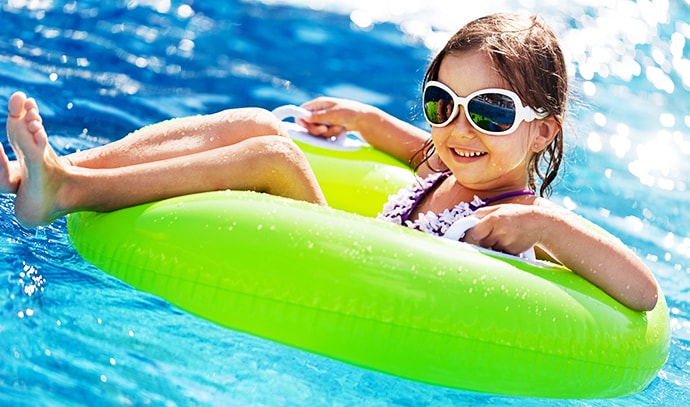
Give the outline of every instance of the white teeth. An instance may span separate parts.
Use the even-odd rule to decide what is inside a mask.
[[[457,155],[463,157],[477,157],[485,154],[486,153],[480,152],[466,152],[462,151],[454,150]]]

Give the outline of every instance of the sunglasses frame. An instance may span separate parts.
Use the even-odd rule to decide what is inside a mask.
[[[445,127],[454,121],[459,114],[459,106],[462,106],[467,120],[476,130],[488,135],[507,135],[513,133],[523,121],[530,122],[536,119],[542,119],[548,117],[549,113],[545,111],[541,112],[537,111],[530,107],[523,105],[521,100],[517,94],[509,90],[497,88],[490,88],[478,90],[470,94],[466,97],[460,97],[451,89],[446,85],[438,81],[429,81],[424,88],[422,100],[423,108],[423,113],[426,121],[433,127]],[[504,131],[494,132],[481,128],[478,124],[473,121],[468,110],[468,103],[477,96],[488,93],[499,94],[510,98],[513,102],[515,106],[515,118],[511,127]],[[453,109],[447,120],[442,123],[434,123],[429,119],[425,106],[424,108],[426,91],[431,87],[436,87],[448,93],[452,99],[453,103]]]

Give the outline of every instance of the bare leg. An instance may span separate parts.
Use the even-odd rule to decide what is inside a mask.
[[[277,136],[252,137],[231,145],[155,161],[116,168],[95,169],[66,165],[49,146],[46,133],[34,104],[20,92],[10,98],[10,112],[8,118],[8,136],[21,164],[21,178],[14,207],[17,217],[24,226],[34,226],[51,222],[63,214],[84,209],[106,211],[183,194],[224,189],[256,190],[325,205],[325,199],[305,158],[297,146],[285,137]]]
[[[79,167],[66,167],[67,171],[60,194],[66,198],[58,200],[61,213],[82,209],[107,211],[170,197],[199,192],[229,189],[240,190],[252,190],[325,205],[325,200],[306,158],[296,145],[289,140],[279,136],[263,136],[245,140],[233,145],[174,158],[112,169],[90,169]]]
[[[90,168],[114,168],[173,158],[234,144],[252,137],[267,135],[285,135],[284,130],[280,122],[267,110],[256,108],[246,108],[228,110],[208,115],[174,119],[143,128],[120,140],[102,146],[72,154],[66,157],[71,165]]]
[[[109,144],[71,154],[60,158],[66,164],[90,168],[114,168],[177,157],[234,144],[252,137],[267,135],[286,135],[282,125],[270,112],[259,108],[245,108],[224,111],[208,115],[174,119],[143,128],[124,138]],[[20,177],[18,163],[9,161],[3,151],[0,151],[0,193],[16,193]],[[43,123],[34,99],[27,99],[26,104],[26,111],[35,110],[37,114],[34,120]]]

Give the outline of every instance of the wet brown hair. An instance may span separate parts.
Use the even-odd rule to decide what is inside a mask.
[[[521,99],[523,103],[537,110],[543,109],[556,119],[560,128],[554,140],[543,150],[533,155],[529,164],[529,188],[537,191],[537,177],[541,182],[539,193],[541,197],[550,195],[552,182],[556,179],[563,157],[563,119],[565,114],[568,89],[566,63],[555,35],[541,17],[516,14],[499,13],[477,19],[467,24],[456,33],[430,63],[424,78],[424,85],[431,80],[437,80],[441,63],[447,55],[470,51],[484,52],[489,58],[496,72]],[[434,153],[433,143],[429,140],[422,149],[414,156],[413,160],[423,155],[422,163],[427,162]]]

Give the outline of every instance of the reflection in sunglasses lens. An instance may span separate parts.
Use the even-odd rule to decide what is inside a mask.
[[[425,114],[430,121],[436,124],[440,124],[445,122],[450,119],[454,106],[452,96],[442,89],[437,87],[429,87],[425,93],[424,98],[424,108]]]
[[[508,130],[514,123],[516,114],[514,101],[509,97],[504,95],[491,93],[489,94],[482,94],[475,97],[468,103],[468,110],[473,122],[482,129],[492,132],[502,132]]]

